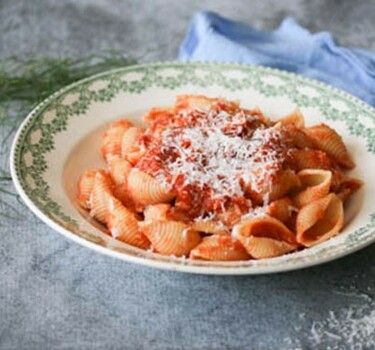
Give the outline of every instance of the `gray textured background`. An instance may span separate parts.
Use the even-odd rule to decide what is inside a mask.
[[[100,255],[66,240],[39,221],[24,207],[15,202],[15,206],[24,215],[20,221],[0,220],[0,349],[276,349],[352,349],[357,342],[357,349],[373,349],[374,332],[350,344],[348,330],[356,329],[348,325],[347,317],[351,309],[355,310],[354,318],[365,323],[358,330],[364,330],[365,326],[374,331],[375,265],[375,245],[350,256],[322,266],[284,274],[253,277],[223,277],[199,276],[166,272],[135,266]],[[64,56],[80,55],[105,49],[123,49],[142,62],[174,59],[191,17],[198,10],[209,9],[264,29],[274,28],[285,15],[293,15],[305,26],[313,31],[329,30],[342,44],[375,50],[375,1],[311,1],[307,0],[275,1],[195,1],[103,1],[86,0],[76,1],[40,1],[0,0],[0,58],[11,54]],[[320,344],[314,335],[315,327],[324,327],[328,332]],[[7,163],[7,152],[3,150],[0,159],[2,164]]]

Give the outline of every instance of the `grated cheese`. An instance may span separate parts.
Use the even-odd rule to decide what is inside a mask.
[[[179,116],[192,120],[191,125],[175,126],[162,132],[161,152],[165,153],[174,150],[173,157],[168,157],[165,163],[168,171],[172,178],[168,186],[172,186],[182,176],[185,185],[194,185],[203,188],[210,188],[213,192],[213,198],[218,199],[230,196],[244,196],[244,186],[258,193],[265,193],[270,190],[273,177],[279,169],[284,157],[282,152],[285,148],[280,127],[262,125],[258,128],[252,130],[245,138],[242,134],[250,131],[246,127],[245,123],[257,119],[253,116],[246,114],[242,111],[232,116],[226,112],[213,109],[205,111],[198,109],[181,111]],[[167,184],[165,178],[161,173],[157,179]]]

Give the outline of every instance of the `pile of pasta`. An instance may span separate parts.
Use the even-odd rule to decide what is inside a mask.
[[[89,169],[79,179],[77,199],[79,205],[98,221],[106,226],[109,235],[127,244],[162,254],[203,260],[226,261],[271,258],[316,245],[337,235],[344,226],[344,203],[362,184],[361,180],[347,176],[344,172],[355,167],[342,139],[337,132],[325,124],[306,127],[302,113],[298,108],[290,114],[275,121],[266,118],[259,109],[250,110],[242,109],[237,102],[197,95],[182,95],[177,97],[175,105],[167,108],[153,108],[143,118],[147,128],[136,126],[124,119],[111,123],[103,135],[101,151],[108,169]],[[214,192],[203,183],[198,187],[190,184],[190,198],[197,198],[202,204],[189,202],[184,191],[186,180],[182,185],[180,180],[188,177],[182,164],[179,174],[176,159],[196,143],[192,140],[179,148],[175,145],[173,151],[165,150],[166,130],[176,125],[174,137],[184,128],[189,128],[190,122],[197,118],[203,120],[210,114],[211,124],[218,118],[242,122],[230,131],[238,134],[228,134],[228,124],[225,137],[234,137],[240,142],[242,137],[258,143],[263,151],[266,146],[272,149],[275,136],[265,141],[259,138],[250,139],[255,131],[264,132],[269,130],[278,137],[283,157],[277,148],[273,157],[280,163],[271,164],[265,163],[264,170],[274,168],[267,191],[263,193],[254,186],[245,186],[243,178],[239,183],[243,188],[235,189],[244,195],[231,200],[230,195],[225,196],[225,201],[206,202],[207,193]],[[172,179],[159,153],[166,152],[173,161],[173,170],[178,176]],[[190,213],[193,205],[201,211],[199,216]],[[156,165],[165,170],[164,178],[160,177]],[[202,174],[209,179],[210,171],[202,168]],[[212,212],[208,212],[207,203],[213,206]],[[202,196],[196,188],[206,189]],[[189,121],[183,124],[180,120]]]

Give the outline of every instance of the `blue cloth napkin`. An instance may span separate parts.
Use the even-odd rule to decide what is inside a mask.
[[[232,21],[211,12],[200,12],[194,17],[186,37],[181,46],[179,58],[184,61],[217,61],[245,63],[268,66],[293,72],[328,83],[344,90],[375,106],[375,54],[361,49],[347,48],[336,45],[331,34],[327,32],[312,34],[307,30],[299,25],[293,18],[287,17],[276,30],[269,32],[259,31],[245,24]]]

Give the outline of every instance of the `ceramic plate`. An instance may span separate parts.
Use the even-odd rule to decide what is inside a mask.
[[[301,268],[332,260],[362,248],[375,240],[375,110],[350,95],[318,82],[292,74],[272,69],[245,65],[195,63],[191,64],[175,63],[162,63],[119,69],[94,76],[71,85],[55,93],[33,110],[21,126],[15,138],[11,155],[11,170],[15,185],[24,201],[39,218],[60,233],[89,248],[123,260],[153,267],[188,272],[211,274],[254,274],[284,271]],[[357,165],[352,174],[364,180],[365,186],[354,195],[346,205],[346,226],[340,235],[315,247],[280,257],[256,261],[232,262],[207,262],[168,257],[138,249],[115,240],[104,233],[104,229],[79,208],[75,202],[77,179],[87,168],[105,166],[99,152],[101,135],[108,123],[125,116],[136,124],[141,124],[141,116],[152,107],[172,104],[176,95],[187,93],[202,94],[239,100],[243,107],[260,107],[265,114],[275,118],[286,114],[299,105],[309,125],[325,122],[336,129],[343,137]]]

